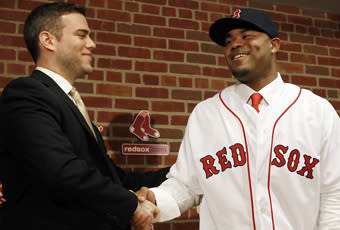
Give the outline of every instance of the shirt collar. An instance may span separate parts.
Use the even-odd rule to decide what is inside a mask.
[[[274,80],[259,91],[259,92],[263,97],[265,100],[269,105],[273,103],[278,96],[280,95],[281,91],[283,88],[284,83],[281,77],[280,73],[277,73],[277,76],[275,80]],[[242,101],[246,103],[248,102],[251,95],[256,92],[251,88],[245,84],[238,82],[236,86],[236,92],[240,97]]]
[[[58,74],[48,69],[41,67],[36,67],[36,70],[38,70],[44,73],[51,78],[51,79],[55,81],[58,86],[66,93],[64,94],[69,94],[69,93],[73,87],[65,78]]]

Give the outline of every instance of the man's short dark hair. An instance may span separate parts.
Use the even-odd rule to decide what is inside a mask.
[[[39,45],[39,34],[43,31],[47,31],[51,33],[57,37],[57,39],[60,39],[62,35],[61,33],[64,26],[60,21],[59,17],[65,14],[76,12],[86,16],[86,10],[84,6],[71,3],[57,2],[53,3],[44,4],[38,7],[31,11],[26,20],[24,26],[24,38],[27,48],[36,64],[38,58],[40,54]]]

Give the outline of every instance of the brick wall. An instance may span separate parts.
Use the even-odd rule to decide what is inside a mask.
[[[215,94],[225,87],[235,82],[227,68],[223,56],[223,49],[214,44],[209,38],[208,31],[211,23],[220,17],[229,16],[233,9],[239,7],[253,7],[263,9],[274,19],[280,31],[281,45],[278,62],[284,80],[312,90],[319,95],[329,100],[340,115],[340,15],[279,5],[258,4],[245,0],[79,0],[73,1],[86,5],[88,9],[88,19],[97,47],[94,52],[96,71],[78,80],[76,84],[89,110],[90,116],[97,125],[104,126],[103,134],[109,154],[119,165],[127,170],[138,171],[153,169],[170,165],[175,162],[188,117],[193,108],[198,102]],[[34,67],[31,57],[26,50],[22,36],[23,22],[31,9],[46,1],[12,0],[0,0],[0,92],[9,81],[16,77],[29,74]],[[161,132],[160,139],[152,139],[151,142],[168,144],[171,152],[168,156],[123,156],[120,152],[122,143],[139,142],[127,129],[139,110],[148,110],[151,114],[151,124]],[[156,230],[198,229],[197,213],[194,208],[175,221],[155,225]]]

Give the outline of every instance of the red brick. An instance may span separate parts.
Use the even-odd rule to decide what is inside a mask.
[[[165,26],[166,24],[165,18],[158,16],[154,16],[142,14],[135,14],[134,17],[133,22],[136,23],[144,24],[148,25],[152,25]]]
[[[184,53],[177,52],[171,51],[154,51],[154,55],[153,55],[156,60],[172,61],[183,62],[184,62]]]
[[[179,78],[179,86],[182,87],[190,87],[190,89],[193,85],[193,79],[191,78]]]
[[[176,15],[176,8],[170,7],[162,7],[162,16],[168,16],[175,17]]]
[[[115,108],[125,109],[142,110],[148,110],[149,108],[148,103],[146,100],[128,99],[117,99],[119,98],[115,99]]]
[[[118,50],[118,56],[123,57],[140,58],[150,59],[151,55],[149,50],[147,49],[142,48],[124,47],[119,47]]]
[[[143,83],[146,85],[159,85],[159,77],[155,75],[150,75],[147,74],[143,75]]]
[[[316,19],[315,21],[315,25],[318,27],[324,28],[337,29],[337,23],[329,21],[330,20],[320,20]]]
[[[226,86],[225,81],[223,80],[217,80],[213,79],[212,81],[211,79],[211,88],[214,89],[221,90],[225,88]]]
[[[120,69],[130,70],[132,67],[132,61],[130,60],[111,59],[99,59],[98,62],[98,67],[102,68],[106,68],[113,69],[111,68]]]
[[[14,8],[15,6],[15,1],[11,1],[7,0],[8,1],[0,1],[0,7],[5,8]]]
[[[143,37],[135,37],[134,42],[135,45],[138,46],[154,48],[166,48],[166,40],[164,39],[153,38]]]
[[[98,7],[104,7],[105,5],[105,0],[90,0],[89,5],[89,6],[93,7],[91,6]]]
[[[166,0],[137,0],[135,1],[141,2],[154,4],[161,5],[166,5]]]
[[[168,119],[169,121],[168,115],[160,114],[152,114],[154,113],[150,114],[150,115],[152,118],[153,124],[155,124],[160,125],[160,124],[164,125],[168,125],[169,123]]]
[[[196,20],[203,21],[203,22],[208,21],[208,13],[206,12],[201,12],[198,11],[194,12],[194,17]]]
[[[152,101],[151,103],[153,112],[154,111],[163,112],[184,112],[184,103],[180,102],[176,102],[160,101]]]
[[[151,35],[151,31],[150,27],[141,25],[137,25],[131,24],[133,25],[125,24],[119,24],[118,27],[118,32],[120,32],[130,34],[147,35]]]
[[[324,38],[320,37],[322,38],[316,38],[316,43],[317,45],[326,46],[338,48],[340,47],[340,40],[332,39]]]
[[[16,29],[16,25],[15,23],[5,22],[0,22],[0,32],[5,33],[15,33]]]
[[[335,58],[319,57],[318,58],[318,63],[322,65],[335,66],[340,66],[340,59]]]
[[[226,78],[231,78],[232,76],[231,72],[226,68],[220,68],[208,67],[204,67],[203,70],[203,75],[206,76],[210,76]]]
[[[88,75],[88,79],[93,80],[103,80],[104,78],[104,76],[103,71],[95,70],[93,72]]]
[[[293,84],[302,85],[312,86],[316,86],[317,83],[317,79],[314,77],[301,76],[297,75],[293,75],[292,78],[292,82]]]
[[[140,84],[141,82],[141,76],[139,74],[135,73],[126,73],[126,74],[125,78],[127,83],[133,83]]]
[[[296,15],[300,14],[300,9],[298,8],[292,7],[281,5],[277,5],[276,8],[277,11],[279,11],[292,14],[298,14]]]
[[[174,229],[180,229],[191,230],[195,230],[199,229],[199,223],[197,222],[183,222],[181,223],[174,223],[174,225],[173,223]]]
[[[136,61],[135,66],[135,70],[140,71],[157,72],[167,72],[168,68],[167,69],[167,64],[162,63],[148,62],[144,62]]]
[[[97,13],[99,20],[100,18],[109,20],[116,21],[131,22],[131,20],[130,13],[124,12],[125,11],[111,10],[107,10],[99,9],[98,8]]]
[[[297,33],[301,33],[306,34],[307,32],[307,27],[305,26],[297,25],[295,26],[295,30]]]
[[[14,50],[10,49],[0,48],[0,54],[1,52],[0,59],[1,60],[15,60],[16,58],[16,52]]]
[[[82,94],[82,93],[93,94],[94,90],[93,83],[91,83],[80,81],[76,81],[74,85],[75,89],[76,87],[78,91]]]
[[[319,86],[322,87],[334,88],[338,88],[339,87],[338,82],[336,79],[332,79],[320,78],[319,81]]]
[[[112,82],[122,82],[122,73],[120,72],[107,71],[107,78],[106,76],[107,81]]]
[[[25,65],[13,63],[8,63],[7,66],[7,73],[10,74],[21,75],[25,75]]]
[[[155,230],[171,230],[171,224],[169,223],[155,223],[154,225],[153,223],[154,229]]]
[[[107,21],[91,19],[87,19],[89,26],[92,30],[98,30],[111,31],[115,31],[116,25],[116,23]]]
[[[313,66],[315,65],[311,66],[307,65],[306,68],[306,73],[316,75],[314,76],[319,75],[324,75],[328,76],[329,74],[329,68],[327,67]]]
[[[93,52],[95,55],[98,54],[114,56],[116,56],[116,48],[114,46],[106,45],[97,44],[95,50],[94,48]]]
[[[314,55],[310,55],[300,54],[292,53],[290,56],[292,62],[295,63],[301,63],[312,64],[316,64],[316,57]]]
[[[117,123],[130,123],[132,120],[132,115],[128,113],[115,112],[99,111],[98,110],[97,117],[97,121],[100,122],[107,122],[112,123],[110,122]]]
[[[314,38],[310,36],[304,35],[295,34],[291,34],[290,37],[291,41],[295,42],[304,43],[314,43]]]
[[[200,68],[200,67],[195,65],[177,64],[170,64],[170,72],[173,73],[186,74],[190,74],[199,75],[201,73]]]
[[[312,16],[313,18],[320,17],[318,18],[323,18],[325,17],[325,13],[320,11],[313,10],[307,9],[302,9],[302,14],[306,16]]]
[[[330,48],[330,54],[331,56],[340,57],[340,49],[332,48]]]
[[[181,90],[177,89],[179,90],[172,90],[171,94],[171,98],[173,99],[188,100],[195,100],[199,101],[202,100],[202,93],[201,91],[187,90]]]
[[[197,42],[177,41],[179,40],[170,40],[169,43],[169,48],[172,49],[180,50],[191,51],[199,51],[199,46]]]
[[[0,19],[6,20],[17,21],[21,21],[21,22],[25,20],[28,14],[28,13],[11,9],[11,10],[0,9]]]
[[[139,11],[139,4],[134,2],[124,2],[125,6],[125,9],[126,11],[137,12]]]
[[[104,42],[112,44],[131,44],[131,37],[127,35],[117,34],[110,33],[106,33],[98,32],[97,35],[97,42]]]
[[[112,99],[107,97],[100,97],[96,96],[96,97],[91,96],[87,96],[83,97],[82,95],[82,98],[87,107],[102,108],[112,108]]]
[[[209,80],[207,79],[198,78],[196,79],[195,80],[195,87],[198,88],[209,88]]]
[[[169,5],[172,6],[183,8],[187,8],[191,10],[194,10],[199,8],[199,4],[195,1],[191,0],[182,1],[184,0],[169,0]]]
[[[99,94],[109,95],[122,96],[132,96],[132,89],[130,86],[126,86],[119,84],[110,84],[104,83],[106,84],[97,84],[96,87],[96,93]]]
[[[10,46],[26,48],[26,46],[23,38],[21,34],[20,36],[14,35],[0,35],[0,45],[3,45],[7,47]]]
[[[192,14],[191,10],[181,9],[179,9],[178,16],[181,18],[185,18],[190,19],[192,18]]]
[[[228,5],[224,4],[217,4],[202,2],[201,5],[201,10],[211,12],[218,12],[225,13],[230,11],[230,7]]]
[[[281,42],[280,46],[280,50],[292,51],[297,52],[301,52],[302,48],[302,45],[300,44],[285,42]]]
[[[331,72],[332,76],[339,77],[340,77],[340,69],[338,69],[332,68]]]
[[[209,42],[211,41],[209,36],[208,33],[204,32],[196,31],[187,31],[186,34],[186,38],[191,40],[204,41],[209,41]]]
[[[157,88],[141,87],[137,87],[136,90],[136,95],[137,97],[148,98],[168,98],[169,96],[169,94],[168,89],[161,88]]]
[[[142,12],[145,13],[159,15],[160,13],[160,7],[158,6],[151,5],[147,5],[143,4],[141,10],[142,8]]]
[[[161,133],[162,137],[162,138],[177,139],[182,139],[183,137],[183,131],[179,129],[172,129],[168,128],[166,129],[158,128],[157,130]]]
[[[247,2],[249,1],[245,0],[221,0],[218,2],[229,4],[243,6],[245,6],[243,7],[247,6]]]
[[[313,24],[313,19],[310,17],[294,16],[288,16],[288,23],[299,24],[308,26],[312,26]]]
[[[216,65],[216,60],[215,56],[202,54],[196,54],[194,53],[190,54],[191,53],[187,54],[187,61],[190,63],[207,64]]]
[[[189,116],[185,116],[176,115],[172,116],[171,117],[171,125],[178,125],[185,126],[187,124]]]
[[[302,64],[298,64],[288,63],[281,62],[279,63],[278,64],[279,70],[283,72],[292,73],[303,73],[304,69],[304,66]]]
[[[320,55],[328,55],[328,48],[319,46],[311,45],[304,45],[303,49],[304,51],[304,53],[310,53]]]
[[[173,38],[179,39],[183,39],[184,37],[184,31],[179,29],[172,29],[161,27],[163,28],[154,28],[154,35],[158,37]]]
[[[280,31],[290,32],[294,32],[294,25],[289,23],[290,24],[286,23],[281,23],[281,29]]]
[[[111,1],[106,1],[108,5],[108,8],[111,9],[123,10],[123,2],[125,1],[119,0],[109,0]]]
[[[161,79],[161,85],[164,86],[171,86],[175,87],[177,85],[177,81],[175,76],[162,76]]]

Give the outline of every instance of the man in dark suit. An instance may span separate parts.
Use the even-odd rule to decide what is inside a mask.
[[[96,46],[90,37],[91,32],[86,21],[84,7],[68,3],[50,3],[38,7],[29,14],[24,27],[24,36],[26,44],[37,66],[31,76],[15,79],[4,89],[0,102],[0,179],[3,184],[3,192],[6,199],[0,210],[2,221],[0,229],[19,230],[27,229],[42,230],[105,230],[128,229],[130,224],[136,229],[147,229],[158,210],[151,202],[143,200],[130,190],[136,191],[143,186],[156,186],[163,181],[168,170],[167,168],[143,174],[133,173],[127,174],[113,163],[107,155],[102,137],[93,124],[88,122],[77,106],[77,100],[71,96],[74,80],[93,71],[92,51]]]

